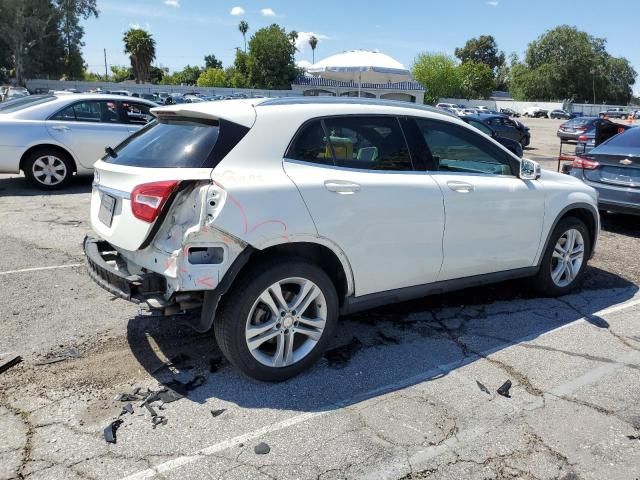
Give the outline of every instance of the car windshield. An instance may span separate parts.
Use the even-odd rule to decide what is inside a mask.
[[[32,95],[30,96],[20,97],[0,104],[0,113],[4,114],[18,111],[38,105],[49,102],[56,99],[56,97],[52,95]]]

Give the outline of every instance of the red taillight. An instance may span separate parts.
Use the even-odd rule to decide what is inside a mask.
[[[169,197],[176,189],[180,182],[175,180],[164,181],[142,184],[135,187],[132,192],[131,197],[131,207],[133,215],[139,219],[149,223],[153,222],[158,216]]]
[[[587,128],[585,127],[579,127],[575,128],[576,131],[580,131],[583,132],[587,130]]]
[[[593,170],[599,167],[599,163],[596,161],[588,159],[581,157],[576,157],[572,164],[572,168],[580,168],[588,170]]]
[[[580,135],[578,138],[578,141],[581,142],[587,142],[588,140],[588,136],[584,135]]]

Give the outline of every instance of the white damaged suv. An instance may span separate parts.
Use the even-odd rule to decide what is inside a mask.
[[[535,287],[545,295],[562,295],[579,283],[600,233],[596,191],[573,177],[541,170],[535,162],[518,158],[489,137],[444,112],[407,103],[366,99],[302,98],[237,100],[178,105],[151,110],[158,119],[140,130],[96,163],[90,220],[97,237],[86,237],[84,245],[89,275],[108,292],[172,316],[180,314],[199,332],[213,328],[221,351],[243,373],[257,379],[273,381],[285,380],[311,366],[324,353],[339,315],[432,294],[521,277],[531,277]]]

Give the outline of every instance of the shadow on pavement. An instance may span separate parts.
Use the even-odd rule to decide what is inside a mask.
[[[59,190],[41,190],[29,185],[23,176],[19,176],[7,178],[0,178],[0,197],[40,196],[51,196],[90,193],[93,177],[89,175],[83,175],[79,176],[74,176],[68,186]]]
[[[600,328],[608,328],[609,324],[594,313],[630,299],[638,290],[637,286],[614,274],[590,267],[585,279],[583,290],[559,299],[536,298],[528,289],[526,281],[508,282],[393,305],[341,318],[334,334],[330,352],[309,371],[289,381],[277,384],[261,383],[246,378],[233,368],[225,365],[212,333],[197,334],[178,321],[159,317],[138,316],[128,323],[128,341],[134,355],[143,367],[162,384],[175,379],[186,382],[201,373],[207,377],[205,384],[189,393],[188,399],[201,404],[211,398],[232,402],[244,408],[264,408],[300,411],[332,410],[408,386],[444,376],[453,370],[479,359],[475,352],[494,352],[532,339],[582,318]],[[161,367],[164,357],[173,358],[187,355],[187,360],[173,372]],[[583,355],[578,352],[566,352],[571,355]]]
[[[473,345],[472,351],[494,352],[536,337],[582,318],[600,328],[608,328],[609,324],[594,313],[632,298],[638,290],[637,286],[614,274],[590,267],[585,278],[583,290],[559,299],[538,298],[529,292],[526,281],[507,282],[388,306],[340,318],[330,349],[335,349],[309,371],[289,381],[277,384],[261,383],[245,378],[235,368],[227,366],[215,342],[213,333],[198,334],[178,320],[159,317],[139,316],[128,323],[127,337],[134,356],[147,371],[162,384],[172,380],[188,381],[200,373],[208,378],[204,385],[189,393],[188,397],[192,402],[203,403],[212,398],[231,402],[246,408],[263,408],[308,411],[333,409],[421,382],[447,375],[450,371],[477,360],[478,356],[471,356],[464,346]],[[179,357],[183,359],[174,372],[162,366],[164,360]]]
[[[640,238],[640,216],[636,215],[629,215],[608,213],[601,215],[601,228],[606,231],[636,238]]]

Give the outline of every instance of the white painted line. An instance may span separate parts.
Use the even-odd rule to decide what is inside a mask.
[[[54,266],[29,268],[23,269],[0,272],[0,275],[4,275],[28,272],[40,271],[57,269],[68,268],[76,267],[84,265],[83,263],[77,263],[75,264],[70,264]]]
[[[361,393],[332,405],[325,406],[320,409],[304,413],[241,435],[226,440],[197,451],[192,454],[179,457],[138,472],[123,478],[122,480],[144,480],[196,461],[205,457],[232,447],[240,443],[245,443],[258,438],[333,412],[340,408],[355,404],[370,398],[405,388],[447,373],[455,369],[468,364],[480,358],[474,355],[460,360],[436,367],[411,377]],[[570,392],[579,386],[587,384],[600,378],[608,372],[624,366],[625,355],[622,362],[594,369],[598,372],[591,374],[587,373],[573,382],[569,382],[566,388],[556,387],[562,391]],[[599,316],[624,310],[640,304],[640,298],[604,309],[593,314]],[[570,323],[544,333],[544,335],[560,330],[574,324],[585,321],[584,316]],[[543,335],[531,335],[513,342],[517,343],[527,341],[533,338],[538,338]],[[498,348],[492,348],[480,353],[485,356],[496,352]]]

